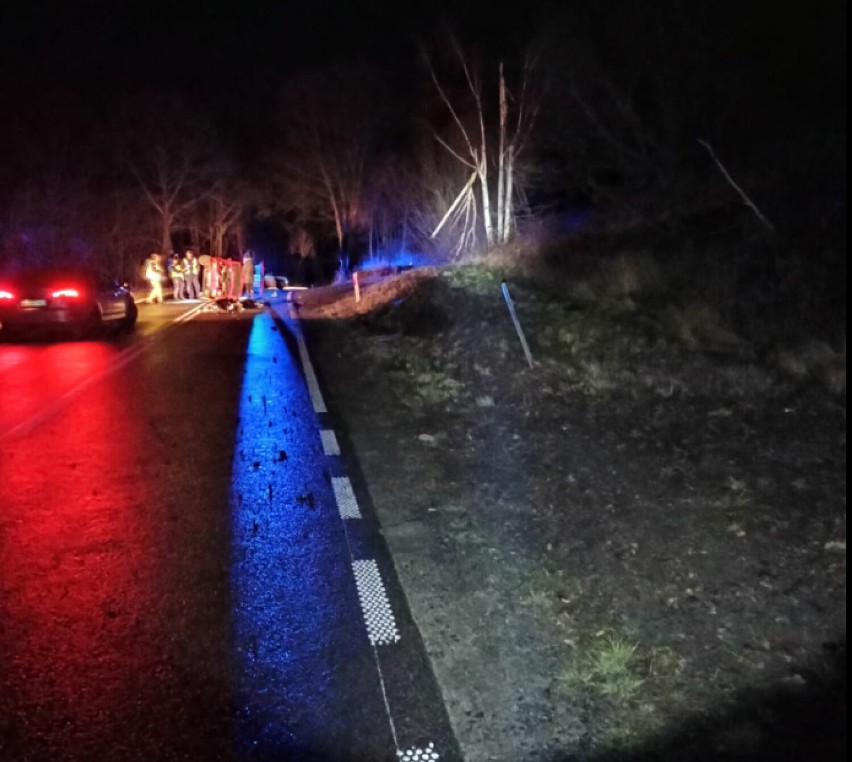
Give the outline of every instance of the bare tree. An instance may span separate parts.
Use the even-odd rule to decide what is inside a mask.
[[[517,78],[518,84],[515,93],[509,88],[503,61],[499,62],[497,69],[497,99],[496,120],[484,99],[482,80],[478,69],[465,54],[458,40],[453,38],[452,49],[468,96],[452,95],[440,79],[432,62],[428,61],[430,77],[455,129],[456,141],[446,136],[438,129],[433,129],[434,138],[460,163],[472,173],[473,181],[469,177],[434,233],[450,221],[467,225],[476,224],[477,216],[471,206],[474,184],[477,180],[486,245],[506,244],[515,228],[515,208],[514,204],[517,162],[526,147],[539,111],[543,94],[543,81],[540,75],[538,55],[527,54]],[[488,170],[496,163],[497,172],[496,183],[496,210],[492,202],[492,188]],[[463,232],[462,237],[471,245],[476,236]]]
[[[172,248],[172,233],[187,213],[211,195],[219,182],[217,167],[222,158],[209,123],[178,96],[158,93],[145,95],[128,102],[120,124],[118,136],[124,160],[147,201],[159,220],[160,234],[160,250],[167,254]]]
[[[145,206],[140,203],[138,190],[133,187],[125,187],[118,184],[106,191],[91,190],[81,197],[78,220],[93,245],[95,263],[102,273],[118,280],[138,281],[140,274],[140,261],[143,254],[147,254],[157,243],[157,229]]]
[[[300,225],[293,228],[289,231],[291,249],[303,259],[311,257],[315,254],[315,242],[313,237],[307,229]]]
[[[486,241],[489,246],[494,243],[493,223],[491,215],[490,190],[488,184],[488,143],[486,135],[481,83],[478,73],[472,70],[457,40],[453,38],[453,50],[461,67],[466,85],[473,102],[473,109],[471,119],[473,125],[465,121],[438,76],[433,65],[429,61],[429,72],[441,100],[446,107],[463,145],[459,150],[455,147],[436,130],[433,132],[435,138],[447,151],[472,172],[474,177],[479,180],[479,188],[482,207]],[[473,184],[467,181],[449,209],[469,209],[469,196]],[[432,235],[437,235],[445,220],[443,219]],[[465,214],[464,219],[469,222],[470,216]],[[468,234],[464,232],[461,237],[466,238]]]
[[[473,185],[476,181],[476,174],[459,162],[433,139],[432,135],[421,132],[406,143],[405,154],[388,159],[371,186],[373,194],[370,199],[376,237],[380,245],[393,239],[403,246],[413,246],[423,249],[432,247],[434,255],[448,254],[453,258],[475,246],[479,232],[475,223],[466,228],[463,223],[466,217],[472,222],[471,214],[477,214],[479,203]],[[459,194],[459,186],[466,186],[466,194]],[[472,175],[473,181],[465,183]]]
[[[205,205],[208,211],[209,229],[209,237],[211,248],[211,255],[219,257],[224,256],[226,237],[231,233],[243,214],[243,205],[240,199],[233,195],[229,196],[221,191],[214,191]]]
[[[236,181],[230,169],[221,162],[217,169],[218,180],[202,199],[189,207],[179,220],[190,230],[194,246],[199,250],[204,249],[214,256],[223,257],[228,249],[229,240],[239,238],[239,225],[246,213],[251,194],[245,185]]]
[[[369,70],[342,71],[334,69],[300,77],[290,82],[284,90],[282,131],[285,145],[279,156],[277,191],[280,205],[287,214],[300,221],[298,227],[304,231],[317,224],[327,226],[332,230],[339,252],[344,250],[350,233],[367,231],[370,223],[370,211],[367,207],[371,167],[374,161],[373,146],[379,133],[382,118],[379,78]]]
[[[507,243],[515,227],[515,191],[517,162],[526,149],[540,110],[547,84],[540,71],[540,51],[531,52],[525,56],[519,77],[518,93],[514,95],[507,88],[503,62],[499,63],[499,134],[497,234],[499,243]]]

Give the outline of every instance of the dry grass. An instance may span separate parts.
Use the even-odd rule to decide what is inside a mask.
[[[624,252],[611,259],[603,261],[597,278],[602,295],[612,297],[624,297],[639,298],[661,293],[664,286],[662,270],[649,251]]]
[[[767,366],[758,362],[755,350],[725,322],[718,310],[705,303],[665,304],[658,292],[663,279],[652,258],[643,252],[607,259],[565,288],[557,278],[541,289],[539,281],[510,280],[510,287],[537,364],[560,377],[557,386],[592,396],[651,393],[666,400],[676,395],[720,394],[740,398],[781,394],[783,385],[776,371],[795,381],[817,381],[836,394],[845,394],[845,353],[834,352],[825,342],[811,342],[771,354]],[[484,325],[509,323],[499,286],[508,272],[492,266],[494,259],[508,254],[504,250],[491,257],[492,263],[416,270],[364,284],[360,303],[348,285],[299,293],[300,314],[307,318],[334,319],[357,318],[368,322],[373,333],[415,336],[422,330],[447,330],[447,357],[436,359],[426,371],[397,364],[392,370],[411,388],[412,398],[433,405],[461,399],[463,388],[454,381],[454,373],[444,365],[454,354],[455,336],[465,343],[465,334],[485,328],[454,324],[457,303],[478,299],[486,310]],[[687,371],[695,363],[683,352],[715,356],[695,373]],[[516,346],[501,339],[496,348],[501,359],[514,357]],[[654,309],[649,309],[641,297],[654,293]],[[474,391],[471,400],[488,396]]]
[[[395,301],[414,293],[418,290],[423,280],[433,277],[436,271],[434,268],[423,268],[383,278],[376,278],[362,284],[360,291],[360,301],[356,301],[353,283],[348,283],[296,292],[294,300],[299,310],[300,316],[309,319],[345,319],[373,313]]]
[[[791,377],[800,380],[815,379],[834,394],[846,394],[846,361],[845,352],[835,352],[827,343],[820,341],[810,341],[797,346],[780,349],[772,358],[776,366]]]
[[[707,304],[694,302],[684,306],[670,305],[663,312],[662,324],[669,334],[681,342],[691,350],[742,355],[748,354],[749,344],[724,323],[718,311]]]

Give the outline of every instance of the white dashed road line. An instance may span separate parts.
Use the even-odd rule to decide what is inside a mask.
[[[360,520],[362,516],[350,479],[345,476],[332,476],[331,482],[343,528],[368,637],[373,650],[374,659],[390,729],[393,737],[397,758],[405,762],[438,762],[440,756],[431,742],[424,748],[416,747],[401,749],[387,694],[385,678],[379,656],[378,647],[388,647],[400,642],[401,638],[383,580],[375,559],[354,559],[346,520]],[[315,413],[323,413],[327,411],[297,318],[291,306],[289,313],[290,323],[296,338],[306,382]],[[339,443],[333,430],[320,428],[320,436],[325,456],[335,457],[340,455]]]
[[[332,485],[339,512],[342,519],[358,519],[362,518],[358,504],[350,481],[348,477],[332,477]]]
[[[334,430],[322,429],[320,433],[323,450],[325,455],[330,456],[338,456],[341,454],[338,442]]]

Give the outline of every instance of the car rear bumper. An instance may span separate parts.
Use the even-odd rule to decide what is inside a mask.
[[[55,308],[27,309],[0,310],[0,326],[3,330],[36,328],[45,327],[58,327],[80,325],[86,324],[89,314],[83,310],[61,307]]]

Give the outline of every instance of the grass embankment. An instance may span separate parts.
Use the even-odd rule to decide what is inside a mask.
[[[797,375],[778,362],[779,353],[746,341],[709,306],[670,298],[651,267],[618,257],[573,277],[539,277],[485,265],[417,271],[365,286],[360,304],[347,289],[306,294],[300,312],[314,324],[320,366],[352,435],[381,520],[404,585],[436,669],[461,744],[474,759],[594,758],[621,748],[642,757],[711,759],[739,753],[793,759],[804,749],[828,759],[844,744],[836,720],[845,717],[845,683],[835,682],[837,665],[845,665],[845,355],[832,351]],[[535,361],[528,369],[499,291],[506,276]]]

